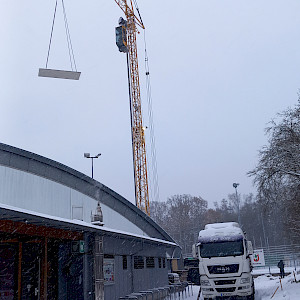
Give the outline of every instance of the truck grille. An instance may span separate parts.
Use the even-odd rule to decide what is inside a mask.
[[[219,281],[214,281],[215,283],[215,285],[231,285],[235,284],[236,280],[217,280]]]
[[[239,264],[232,264],[230,265],[220,265],[208,266],[208,269],[209,273],[214,274],[218,274],[233,273],[237,273],[239,269]]]
[[[232,288],[216,288],[217,292],[222,293],[230,292],[234,292],[236,288],[234,287],[230,287]]]

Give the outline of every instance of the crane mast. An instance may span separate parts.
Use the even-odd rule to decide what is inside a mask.
[[[135,189],[136,205],[147,214],[150,215],[148,180],[146,155],[146,151],[144,129],[142,122],[142,114],[140,89],[138,63],[137,46],[136,37],[137,25],[144,29],[144,26],[141,20],[135,16],[132,1],[130,0],[130,7],[127,3],[127,0],[115,0],[126,16],[126,24],[121,25],[124,33],[123,39],[123,43],[125,47],[125,51],[119,50],[127,53],[127,58],[129,73],[129,87],[130,103],[131,123],[132,137],[133,159],[134,171]]]

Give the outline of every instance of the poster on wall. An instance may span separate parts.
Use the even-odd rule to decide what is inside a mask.
[[[104,278],[104,283],[114,283],[114,259],[112,258],[104,258],[103,266]]]

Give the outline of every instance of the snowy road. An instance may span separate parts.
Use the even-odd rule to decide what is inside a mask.
[[[260,276],[255,279],[255,290],[256,288],[255,300],[270,300],[275,291],[276,291],[275,295],[273,296],[272,300],[300,300],[300,271],[296,277],[298,283],[295,283],[294,277],[293,273],[282,280],[282,291],[281,289],[279,277],[275,277],[268,275],[264,275]],[[197,296],[199,291],[199,286],[193,286],[193,295],[187,296],[187,298],[182,298],[189,300],[197,300]],[[202,295],[199,300],[203,300]]]

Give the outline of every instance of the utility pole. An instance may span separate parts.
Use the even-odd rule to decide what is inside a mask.
[[[238,196],[237,189],[237,188],[239,185],[239,183],[233,183],[233,187],[235,188],[236,198],[237,207],[238,211],[238,222],[240,226],[242,226],[241,222],[240,213],[240,200]]]

